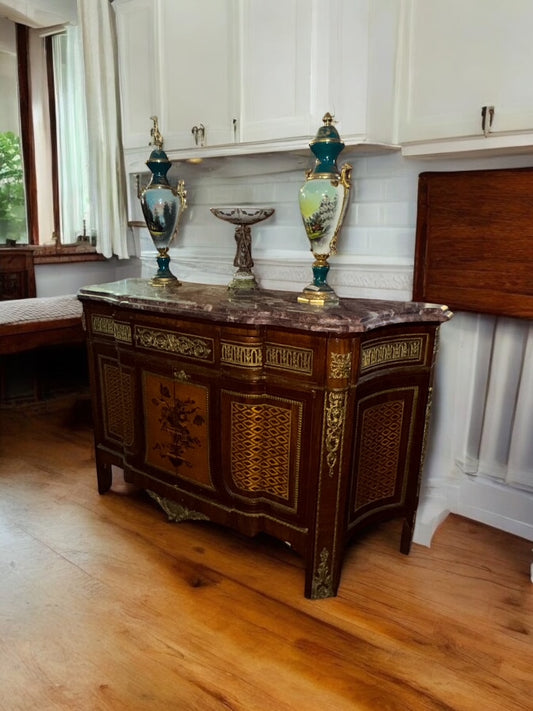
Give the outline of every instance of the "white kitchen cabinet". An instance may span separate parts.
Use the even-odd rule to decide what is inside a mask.
[[[335,115],[338,130],[345,141],[390,143],[393,135],[393,106],[399,7],[396,0],[330,0],[326,3],[316,0],[271,0],[267,3],[256,0],[241,0],[241,114],[240,135],[241,141],[271,141],[313,136],[327,111]]]
[[[241,154],[306,148],[310,138],[316,133],[326,112],[333,113],[344,143],[389,146],[393,140],[394,100],[399,9],[398,0],[268,0],[194,0],[114,0],[118,38],[123,140],[131,166],[143,161],[150,135],[151,115],[157,115],[170,159]],[[200,130],[206,131],[202,142]]]
[[[238,119],[237,74],[237,24],[233,0],[115,0],[114,5],[116,13],[124,148],[131,149],[146,146],[150,136],[150,116],[157,115],[167,151],[191,148],[201,144],[208,145],[228,144],[235,139],[234,119]],[[195,126],[201,131],[192,133]]]
[[[398,140],[402,144],[422,144],[407,151],[413,155],[450,150],[501,147],[524,144],[523,132],[533,131],[533,83],[530,76],[533,63],[533,44],[530,37],[533,24],[533,2],[529,0],[453,0],[404,0],[403,11],[404,41],[400,67]],[[482,110],[483,106],[494,107],[492,126],[482,130]]]

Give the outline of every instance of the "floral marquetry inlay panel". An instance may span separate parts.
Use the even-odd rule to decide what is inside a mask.
[[[143,406],[146,424],[146,443],[145,460],[148,465],[162,470],[174,476],[187,479],[203,486],[212,486],[210,467],[208,418],[209,408],[209,390],[204,386],[165,377],[146,371],[143,378]]]

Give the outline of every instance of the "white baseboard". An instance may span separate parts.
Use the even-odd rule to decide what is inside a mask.
[[[481,476],[463,476],[458,477],[453,494],[454,500],[449,509],[455,513],[486,524],[533,542],[533,493],[498,483]]]
[[[533,493],[504,485],[481,476],[469,476],[461,474],[456,477],[455,481],[440,489],[435,493],[429,493],[422,497],[418,510],[413,540],[416,543],[430,547],[433,536],[439,526],[445,519],[449,513],[455,513],[533,542]]]

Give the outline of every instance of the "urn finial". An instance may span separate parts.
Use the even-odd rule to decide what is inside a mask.
[[[158,124],[158,117],[154,115],[150,117],[154,124],[152,128],[150,133],[151,137],[150,145],[155,145],[160,151],[163,147],[164,140],[162,135],[160,132]]]

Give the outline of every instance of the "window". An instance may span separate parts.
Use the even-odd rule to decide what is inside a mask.
[[[0,244],[20,241],[24,243],[28,242],[25,189],[22,153],[18,85],[17,77],[18,73],[15,24],[0,18],[0,94],[2,98],[0,105]]]
[[[83,67],[79,27],[35,29],[0,18],[0,39],[4,34],[12,40],[9,52],[0,53],[0,67],[3,97],[10,97],[0,112],[0,243],[13,240],[19,243],[41,244],[90,242],[91,228],[88,171],[88,154]],[[2,196],[6,215],[2,223]]]

